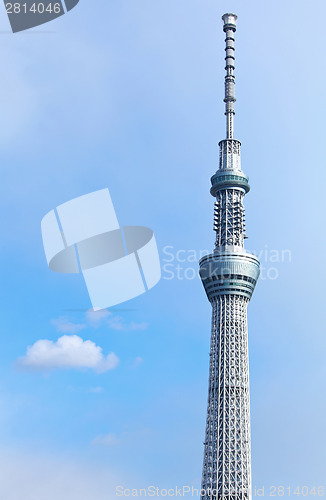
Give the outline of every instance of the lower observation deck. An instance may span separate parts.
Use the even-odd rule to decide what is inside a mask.
[[[218,296],[223,295],[238,295],[243,296],[250,300],[259,277],[260,271],[260,264],[258,258],[252,254],[246,253],[242,248],[242,252],[234,252],[227,250],[210,254],[202,258],[199,263],[200,267],[199,273],[209,300],[211,301]]]

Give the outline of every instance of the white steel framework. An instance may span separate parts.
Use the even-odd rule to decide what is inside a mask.
[[[217,498],[230,498],[240,500],[247,499],[250,488],[250,435],[249,390],[248,346],[247,325],[247,298],[235,295],[222,295],[213,300],[212,330],[210,360],[210,366],[209,389],[202,487],[207,493],[208,498],[213,492]]]

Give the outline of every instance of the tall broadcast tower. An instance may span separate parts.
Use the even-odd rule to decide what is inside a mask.
[[[241,168],[240,151],[240,142],[233,138],[235,91],[235,76],[234,38],[237,18],[236,14],[226,14],[222,17],[224,24],[223,30],[226,34],[226,66],[225,91],[226,139],[220,142],[219,168],[211,179],[211,194],[215,198],[214,227],[216,234],[215,251],[200,260],[200,275],[207,295],[212,307],[212,324],[207,415],[202,482],[202,500],[244,500],[251,499],[251,470],[250,411],[247,307],[258,279],[260,271],[260,264],[258,259],[244,249],[245,230],[245,213],[243,203],[244,196],[250,189],[247,177]]]

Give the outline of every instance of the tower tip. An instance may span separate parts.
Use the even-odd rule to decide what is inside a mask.
[[[223,23],[224,21],[224,31],[227,29],[236,29],[236,24],[238,16],[236,14],[232,13],[227,13],[222,16]]]

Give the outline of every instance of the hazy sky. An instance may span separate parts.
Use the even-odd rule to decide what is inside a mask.
[[[1,230],[0,461],[0,498],[6,500],[114,500],[116,485],[130,487],[200,485],[206,412],[211,309],[197,274],[200,251],[213,249],[213,198],[209,195],[210,177],[217,169],[218,141],[225,137],[223,98],[224,86],[224,38],[221,17],[225,11],[239,14],[236,41],[236,108],[235,137],[242,141],[242,166],[250,177],[251,191],[245,199],[247,222],[247,248],[259,253],[264,271],[249,308],[253,486],[274,486],[325,486],[326,339],[325,334],[325,84],[326,6],[324,1],[304,1],[122,0],[81,0],[78,6],[62,18],[30,32],[12,35],[3,6],[0,13],[1,96],[0,100]],[[54,207],[73,198],[108,186],[121,225],[143,225],[154,229],[162,261],[164,279],[148,293],[97,317],[88,312],[90,301],[81,275],[58,275],[48,270],[42,246],[40,223],[43,216]],[[21,360],[34,353],[26,349],[42,339],[54,350],[63,336],[71,336],[73,346],[66,355],[70,369],[28,369]],[[115,368],[100,374],[96,367],[77,369],[79,348],[86,340],[91,351],[103,357],[113,352],[120,362]]]

